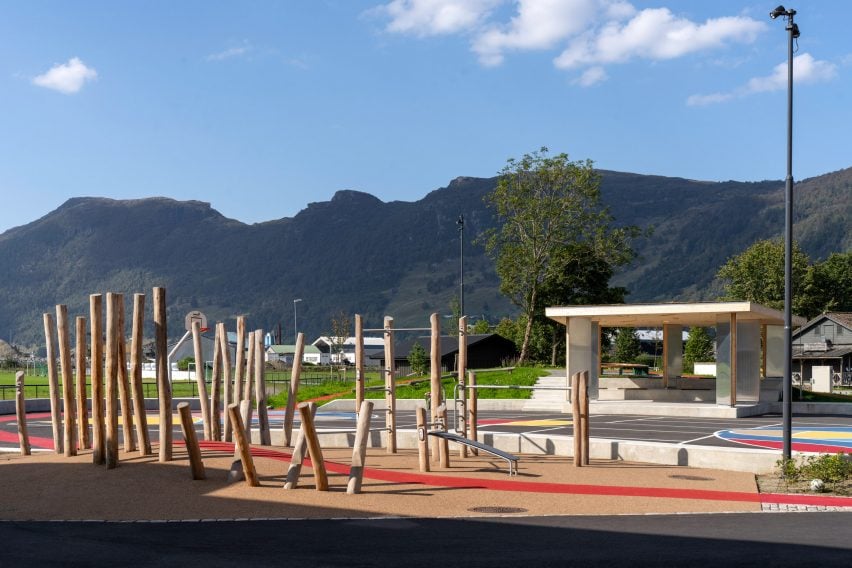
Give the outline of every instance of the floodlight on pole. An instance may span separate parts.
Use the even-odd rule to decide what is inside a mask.
[[[779,6],[770,12],[770,18],[783,17],[787,19],[788,45],[788,89],[787,112],[787,169],[785,181],[785,235],[784,244],[785,248],[784,301],[784,369],[782,395],[782,434],[783,438],[782,459],[787,460],[791,459],[792,451],[792,305],[793,203],[792,144],[793,104],[793,42],[800,34],[798,26],[792,21],[797,11]]]
[[[297,340],[298,336],[297,315],[297,303],[302,301],[301,297],[293,300],[294,314],[294,345]]]

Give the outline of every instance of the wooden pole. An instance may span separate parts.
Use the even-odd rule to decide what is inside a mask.
[[[267,405],[267,399],[265,381],[265,361],[264,338],[263,330],[259,329],[254,332],[255,351],[254,370],[255,394],[259,427],[260,444],[266,446],[271,445],[271,437]]]
[[[70,338],[70,326],[66,305],[56,305],[57,326],[59,345],[60,365],[62,380],[63,401],[64,435],[63,444],[65,457],[77,456],[76,424],[76,406],[72,368]]]
[[[92,434],[93,464],[100,465],[105,463],[104,387],[103,382],[104,361],[103,324],[103,298],[101,294],[91,294],[90,299],[90,339],[91,345],[90,368],[92,397]]]
[[[294,446],[290,464],[287,473],[284,489],[295,489],[297,485],[305,455],[307,451],[307,443],[305,433],[304,425],[303,423],[298,432]],[[316,403],[310,402],[309,407],[312,417],[315,416],[317,406]]]
[[[210,399],[209,412],[211,423],[210,432],[212,440],[218,441],[222,440],[221,415],[222,358],[220,334],[225,328],[217,324],[214,332],[212,372],[211,383],[211,394]]]
[[[579,373],[574,373],[571,377],[571,393],[572,413],[573,435],[573,463],[575,467],[582,467],[582,442],[583,438],[582,429],[582,422],[580,410],[580,398],[579,387],[580,377]]]
[[[28,436],[25,397],[25,373],[19,370],[16,374],[16,418],[19,441],[21,455],[31,455],[31,447]]]
[[[254,487],[259,486],[259,482],[251,453],[250,444],[239,410],[239,404],[232,404],[228,407],[228,411],[233,429],[233,434],[236,448],[239,453],[242,464],[243,470],[247,484]]]
[[[468,383],[470,392],[468,406],[468,412],[469,416],[467,425],[469,432],[469,438],[475,441],[478,441],[477,423],[477,392],[475,387],[476,385],[476,373],[472,371],[468,371]],[[471,448],[469,452],[473,455],[478,455],[478,450],[475,448]]]
[[[76,391],[78,439],[78,448],[83,449],[91,449],[91,442],[89,434],[89,416],[87,400],[88,396],[86,388],[87,374],[87,359],[86,320],[85,316],[77,316],[75,320],[75,336],[76,340],[75,349],[76,356],[75,360],[76,364],[75,374],[76,384]]]
[[[227,332],[224,322],[219,322],[217,325],[217,334],[219,338],[219,347],[222,360],[222,370],[224,390],[223,393],[223,401],[225,410],[237,397],[233,396],[234,391],[233,386],[232,367]],[[229,414],[225,411],[223,419],[224,425],[224,440],[228,442],[232,441],[232,434]]]
[[[194,427],[193,420],[190,408],[188,402],[182,402],[177,405],[178,411],[185,444],[190,462],[191,473],[193,480],[201,480],[205,479],[205,470],[198,441]]]
[[[312,464],[312,468],[314,472],[316,489],[318,491],[328,491],[328,481],[321,449],[314,424],[314,416],[309,407],[309,403],[303,402],[298,405],[302,426],[305,432],[305,436],[309,454]]]
[[[283,434],[284,446],[289,447],[292,437],[292,428],[300,383],[300,377],[304,347],[304,333],[298,333],[296,343],[290,383],[289,382],[288,394],[283,427]]]
[[[243,382],[245,375],[246,323],[245,316],[237,316],[237,339],[235,357],[235,379],[232,402],[237,403],[243,399]]]
[[[364,399],[364,378],[365,369],[364,354],[363,319],[360,314],[355,314],[354,320],[355,328],[355,407],[356,413],[360,412],[361,403]]]
[[[419,406],[416,409],[416,418],[418,442],[419,472],[430,472],[428,430],[426,416],[426,408]]]
[[[582,437],[582,457],[583,465],[589,465],[589,442],[590,438],[589,433],[589,371],[582,371],[580,374],[580,404],[583,436]]]
[[[368,441],[373,404],[371,401],[365,401],[360,408],[355,439],[347,489],[347,494],[359,494],[361,491],[366,456],[367,442]]]
[[[54,448],[56,454],[62,453],[62,443],[63,443],[60,412],[60,401],[59,386],[56,365],[56,347],[54,342],[55,330],[55,326],[53,316],[48,313],[43,314],[44,322],[44,327],[46,342],[47,355],[46,359],[48,375],[50,404],[51,410],[51,420]]]
[[[397,453],[396,422],[395,369],[394,338],[393,329],[393,318],[386,316],[384,319],[384,344],[385,366],[385,385],[387,444],[387,453]]]
[[[450,454],[447,440],[442,438],[439,441],[439,457],[441,468],[450,468]],[[443,402],[439,410],[439,417],[446,430],[448,415],[446,405]]]
[[[245,382],[243,388],[242,402],[248,402],[248,410],[243,419],[249,441],[252,441],[252,427],[254,407],[252,403],[254,366],[254,353],[255,349],[254,338],[254,332],[247,333],[247,346],[246,369]]]
[[[159,462],[167,462],[172,460],[173,446],[173,423],[171,387],[168,358],[167,336],[166,288],[156,286],[153,290],[154,318],[156,353],[156,369],[159,404]]]
[[[433,424],[438,422],[441,417],[439,412],[439,408],[443,402],[443,398],[441,378],[441,353],[440,330],[440,319],[438,313],[433,313],[430,318],[431,328],[430,357],[430,384],[431,418]],[[432,449],[432,461],[441,461],[442,452],[448,452],[448,442],[444,439],[439,439]]]
[[[211,440],[211,428],[210,405],[206,383],[206,378],[205,363],[202,349],[200,323],[197,319],[192,321],[192,331],[196,374],[195,372],[203,424],[203,435],[205,440]]]
[[[122,431],[125,452],[132,452],[137,450],[136,441],[134,437],[134,426],[131,396],[131,390],[128,372],[126,346],[126,330],[125,303],[123,294],[116,294],[118,305],[118,354],[117,358],[118,386],[120,401],[122,421]]]
[[[118,401],[118,357],[119,353],[118,304],[117,294],[107,293],[106,298],[106,345],[105,352],[106,356],[105,373],[106,397],[106,449],[105,456],[107,469],[115,469],[118,465],[118,416],[119,412]]]
[[[144,339],[143,334],[145,295],[137,292],[134,296],[134,305],[132,329],[131,374],[133,401],[137,439],[142,455],[148,456],[152,454],[151,444],[149,435],[142,378],[142,346]]]
[[[466,413],[466,400],[465,379],[467,368],[467,316],[463,316],[459,318],[459,337],[458,360],[457,379],[459,383],[459,389],[461,396],[461,408],[459,414],[461,417],[461,435],[467,438]],[[459,456],[466,459],[468,452],[468,447],[459,443]]]

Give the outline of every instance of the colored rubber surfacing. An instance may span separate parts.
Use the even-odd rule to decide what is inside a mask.
[[[793,427],[792,432],[792,450],[802,452],[835,453],[843,453],[852,454],[852,427],[836,426],[838,427],[822,426],[818,427]],[[781,449],[783,442],[783,430],[777,426],[769,426],[756,428],[723,430],[715,433],[716,437],[732,442],[750,446],[771,449]]]

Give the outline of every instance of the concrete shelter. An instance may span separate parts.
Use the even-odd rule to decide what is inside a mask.
[[[717,373],[715,385],[715,401],[717,405],[736,406],[738,402],[755,403],[760,399],[760,382],[764,377],[782,377],[784,361],[783,336],[784,313],[749,301],[713,302],[568,306],[546,308],[546,316],[566,326],[566,370],[569,377],[576,372],[588,370],[590,374],[590,396],[597,400],[599,387],[601,329],[608,327],[659,327],[663,329],[663,372],[661,388],[667,388],[681,375],[683,354],[682,333],[685,327],[714,327],[716,331]],[[794,315],[793,326],[798,327],[806,323],[803,318]],[[762,342],[767,349],[761,349]]]

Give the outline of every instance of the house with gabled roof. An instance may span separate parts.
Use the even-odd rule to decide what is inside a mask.
[[[828,312],[814,318],[793,333],[793,363],[794,383],[812,383],[814,379],[814,368],[830,367],[830,379],[833,386],[852,386],[852,312]]]

